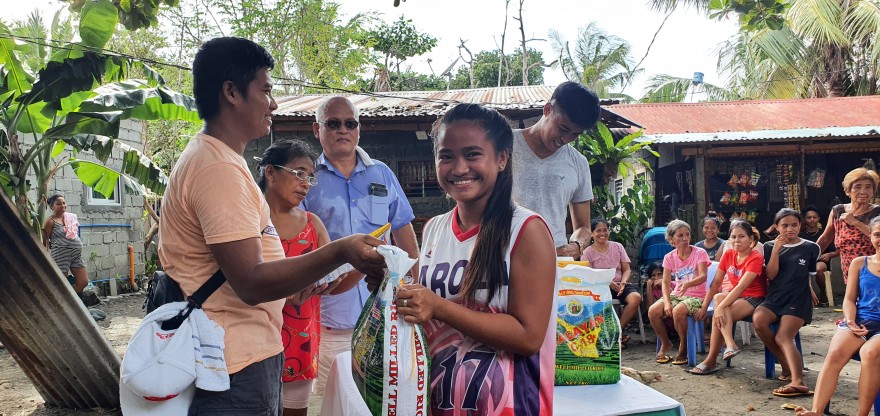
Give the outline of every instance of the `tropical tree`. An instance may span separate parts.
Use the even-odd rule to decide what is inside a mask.
[[[165,174],[138,150],[117,141],[122,119],[168,119],[199,120],[191,98],[164,87],[164,80],[156,71],[136,59],[104,52],[103,48],[111,37],[119,20],[116,5],[110,0],[94,0],[81,6],[78,25],[79,42],[70,42],[66,39],[46,37],[26,38],[17,35],[7,26],[0,24],[0,149],[0,185],[13,199],[22,219],[37,232],[45,216],[45,203],[49,182],[58,170],[69,164],[84,183],[105,195],[111,195],[120,177],[129,189],[162,193],[166,184]],[[114,148],[121,151],[123,163],[120,172],[104,166]],[[67,33],[60,26],[61,20],[56,18],[51,29],[41,32],[51,37]],[[23,62],[32,62],[35,55],[44,58],[35,75]],[[79,152],[90,151],[98,162],[79,158]],[[73,149],[73,157],[62,156],[65,148]]]
[[[501,67],[501,86],[539,85],[543,84],[543,74],[545,67],[541,65],[530,65],[528,72],[528,84],[524,83],[522,79],[522,52],[520,48],[512,54],[504,56],[505,65]],[[474,87],[479,88],[494,87],[498,86],[498,77],[501,54],[499,49],[489,51],[482,51],[476,54],[473,59],[474,77]],[[469,88],[469,75],[467,66],[460,66],[452,82],[452,88]],[[536,63],[544,62],[542,53],[535,49],[529,48],[529,62]]]
[[[387,72],[393,67],[399,78],[401,73],[400,67],[405,60],[428,52],[436,46],[437,42],[436,38],[426,33],[419,32],[410,20],[402,16],[392,24],[382,22],[375,28],[369,31],[367,37],[368,45],[375,51],[382,55],[383,61],[376,72],[379,77],[387,76]]]
[[[598,164],[603,166],[603,173],[601,181],[593,187],[594,200],[592,206],[594,216],[607,219],[615,240],[627,246],[634,246],[639,233],[653,215],[654,199],[649,185],[643,177],[636,178],[633,187],[621,193],[619,200],[610,187],[611,179],[619,175],[624,178],[633,174],[635,165],[642,165],[651,171],[651,165],[642,155],[646,152],[658,158],[658,153],[651,148],[651,141],[636,140],[643,136],[642,130],[627,134],[616,142],[612,133],[603,122],[598,122],[596,129],[583,133],[575,143],[575,147],[587,157],[591,166]]]
[[[642,73],[643,69],[635,69],[630,46],[626,40],[607,33],[599,27],[596,22],[591,22],[586,27],[580,28],[577,39],[573,47],[555,30],[550,30],[550,37],[558,57],[556,65],[562,70],[568,80],[578,82],[590,88],[601,98],[618,98],[633,101],[631,97],[620,92],[635,76]]]
[[[251,39],[267,48],[276,62],[272,75],[280,80],[277,84],[287,92],[303,92],[312,91],[316,88],[343,88],[355,83],[359,75],[367,69],[372,62],[367,37],[366,25],[374,20],[371,13],[359,13],[348,19],[342,19],[337,2],[319,0],[212,0],[210,5],[218,10],[232,28],[234,35]]]
[[[652,0],[653,6],[666,11],[686,3],[704,11],[711,17],[722,17],[731,12],[739,13],[742,30],[739,35],[722,45],[719,54],[719,68],[731,77],[731,88],[744,98],[780,98],[825,97],[876,94],[879,88],[878,75],[880,60],[880,4],[875,0],[770,0],[755,2],[736,0]]]
[[[726,101],[739,99],[739,97],[728,89],[711,84],[701,82],[695,83],[692,79],[684,78],[663,74],[657,74],[648,79],[643,97],[638,102],[647,103],[674,102],[699,101]]]

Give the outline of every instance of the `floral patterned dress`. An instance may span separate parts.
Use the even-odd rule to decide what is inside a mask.
[[[286,382],[315,379],[317,377],[319,336],[320,332],[320,296],[313,296],[304,303],[298,307],[286,304],[283,308],[283,324],[281,332],[285,358],[281,381]],[[292,257],[308,253],[318,248],[318,237],[313,225],[311,213],[307,213],[307,224],[295,239],[281,239],[286,257]]]
[[[833,224],[835,228],[835,235],[834,244],[838,249],[840,253],[841,263],[845,284],[848,280],[848,273],[851,263],[856,257],[874,254],[874,249],[868,236],[863,233],[857,228],[848,224],[839,218],[845,212],[845,205],[840,204],[832,207],[833,217]],[[866,224],[870,222],[874,217],[880,215],[880,206],[875,206],[869,211],[861,215],[855,216],[855,219]]]

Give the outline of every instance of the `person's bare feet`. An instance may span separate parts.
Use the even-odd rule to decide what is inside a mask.
[[[821,416],[815,412],[812,411],[800,406],[798,406],[795,410],[795,414],[798,416]]]

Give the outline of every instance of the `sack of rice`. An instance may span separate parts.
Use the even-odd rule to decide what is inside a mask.
[[[430,365],[424,333],[421,326],[405,322],[402,317],[398,318],[395,302],[398,289],[404,283],[404,276],[417,260],[409,258],[406,252],[396,247],[383,245],[376,248],[385,258],[387,266],[385,277],[378,290],[370,296],[357,322],[352,339],[352,373],[359,392],[373,415],[427,415],[429,406],[429,373]]]
[[[577,385],[614,384],[620,380],[620,325],[612,306],[612,298],[609,286],[615,274],[613,269],[595,269],[576,264],[561,263],[557,270],[557,343],[555,373],[555,385]]]

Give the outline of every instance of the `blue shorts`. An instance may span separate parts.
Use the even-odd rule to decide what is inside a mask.
[[[867,340],[872,338],[880,333],[880,322],[866,319],[856,318],[856,325],[864,326],[868,331],[864,338]],[[850,331],[850,328],[842,320],[838,325],[838,329]]]

